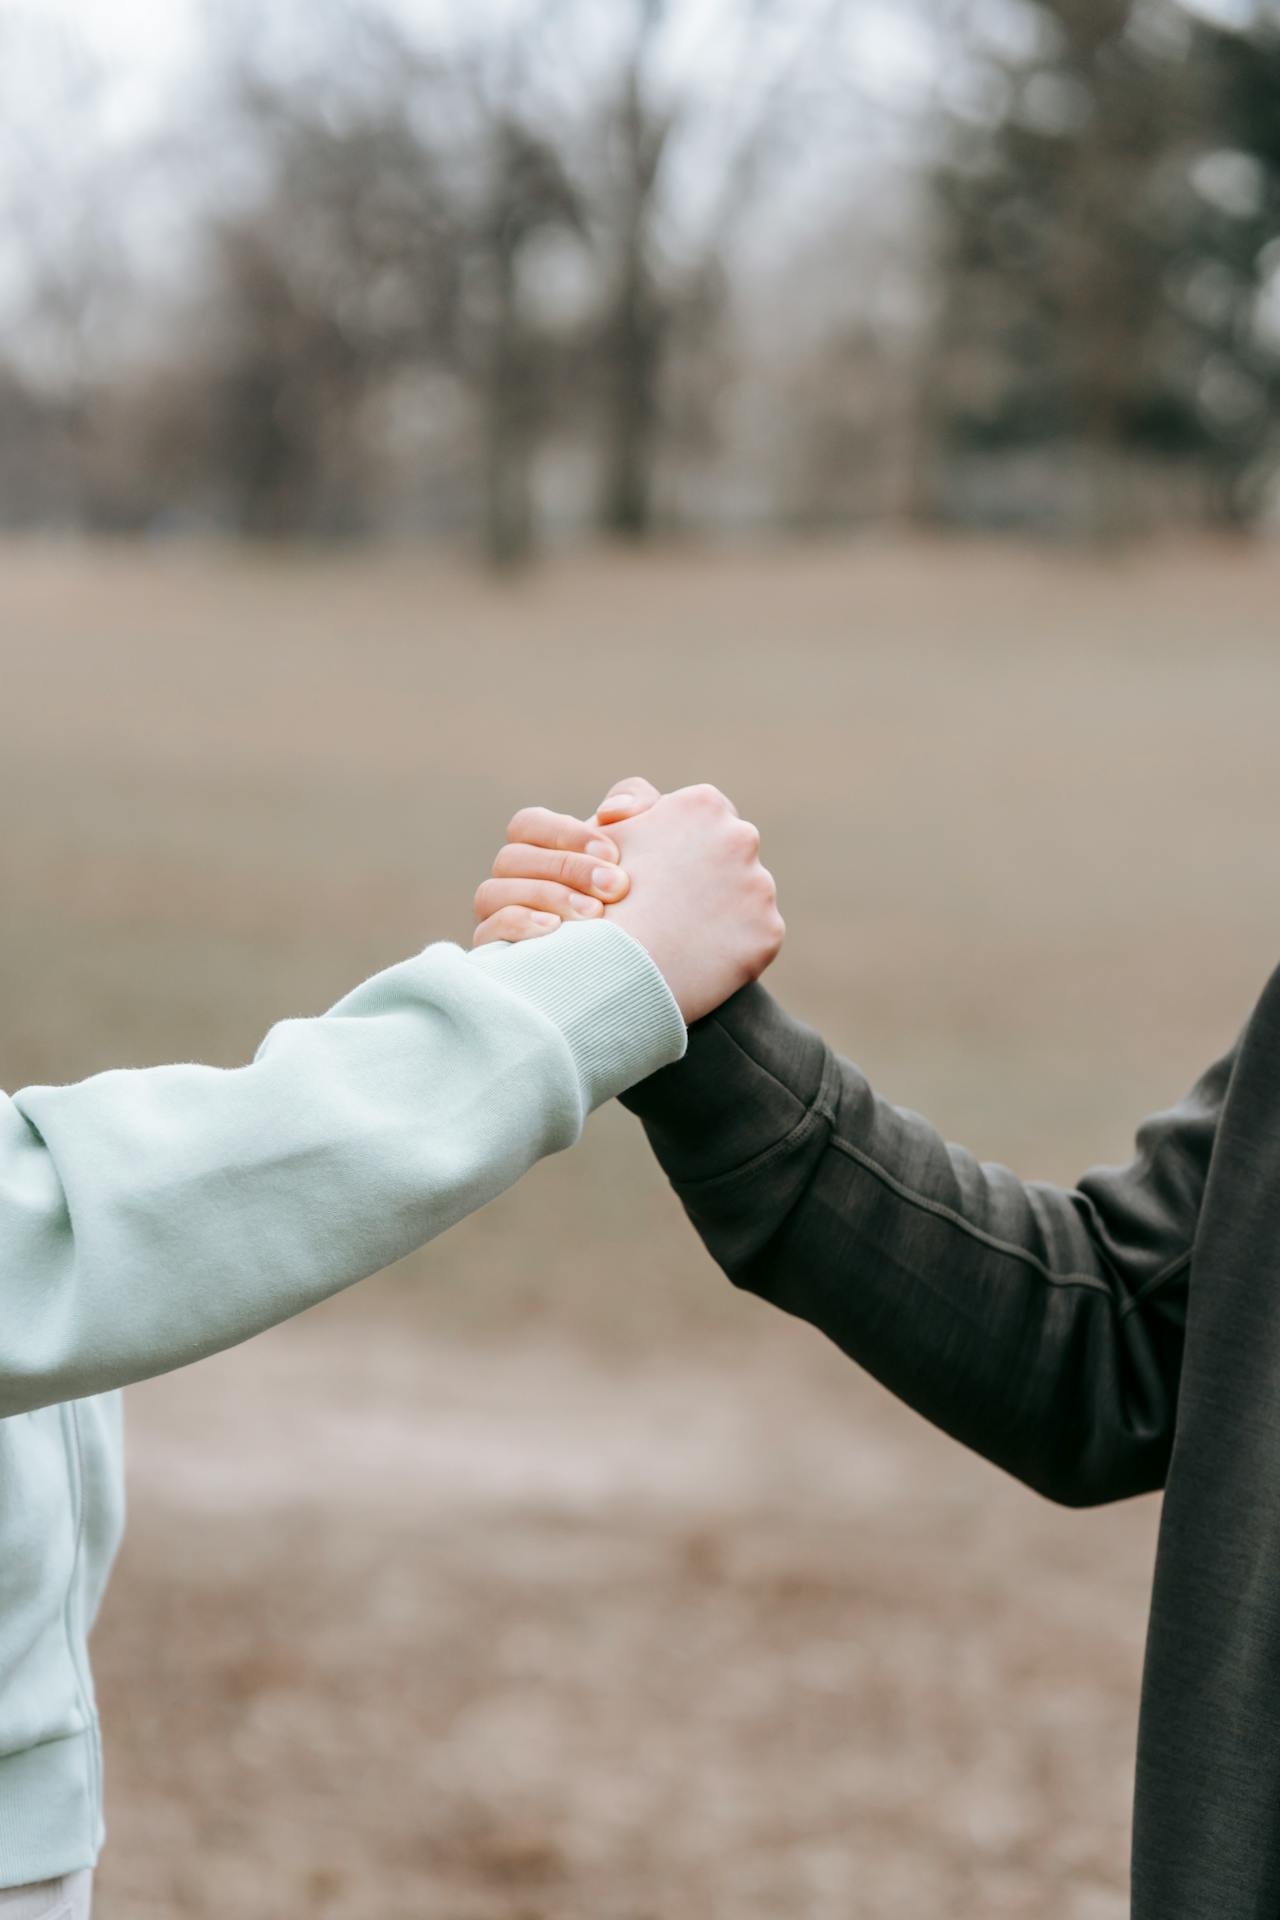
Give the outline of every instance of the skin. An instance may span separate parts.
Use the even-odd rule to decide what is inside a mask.
[[[668,982],[687,1023],[702,1017],[763,972],[777,955],[785,933],[772,878],[759,860],[759,834],[714,786],[693,786],[663,796],[646,780],[635,778],[617,783],[590,821],[531,807],[514,816],[490,878],[476,891],[474,944],[540,937],[570,920],[607,916],[645,946]]]

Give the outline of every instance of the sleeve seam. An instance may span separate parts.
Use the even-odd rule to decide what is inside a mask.
[[[832,1130],[828,1145],[859,1166],[912,1207],[946,1223],[973,1240],[1034,1270],[1051,1287],[1082,1289],[1103,1295],[1123,1320],[1185,1267],[1193,1255],[1189,1246],[1144,1281],[1128,1298],[1121,1299],[1117,1287],[1099,1275],[1076,1272],[1057,1272],[1033,1252],[985,1231],[951,1208],[907,1186],[872,1157],[836,1132],[839,1071],[834,1057],[828,1051],[818,1091],[788,1132],[746,1161],[717,1173],[673,1182],[682,1193],[697,1193],[754,1176],[803,1140],[817,1122],[824,1119]],[[800,1097],[752,1054],[718,1021],[731,1044],[777,1087],[798,1102]]]
[[[950,1225],[970,1238],[1033,1269],[1051,1286],[1081,1288],[1100,1293],[1114,1303],[1115,1295],[1111,1287],[1097,1275],[1071,1272],[1058,1273],[1028,1249],[1006,1241],[977,1227],[952,1209],[909,1188],[863,1151],[837,1135],[833,1135],[831,1142],[833,1148],[851,1159],[910,1205]]]
[[[1190,1264],[1194,1250],[1193,1246],[1188,1246],[1183,1252],[1138,1287],[1121,1309],[1121,1318],[1126,1317],[1170,1280]]]

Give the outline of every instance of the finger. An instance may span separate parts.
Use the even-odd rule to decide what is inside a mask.
[[[578,893],[558,883],[526,879],[490,879],[482,884],[475,897],[474,910],[476,921],[482,921],[506,907],[513,906],[556,914],[562,921],[598,917],[605,910],[599,899]]]
[[[738,817],[738,809],[723,791],[709,783],[699,783],[677,790],[673,797],[678,797],[686,804],[717,814]]]
[[[633,776],[615,783],[597,809],[596,818],[602,827],[635,816],[650,809],[662,795],[652,783],[640,776]]]
[[[553,851],[523,844],[509,844],[500,850],[491,871],[495,878],[547,880],[557,882],[580,894],[591,894],[610,904],[620,901],[630,889],[630,879],[620,865],[602,864],[585,854]]]
[[[559,929],[563,923],[557,914],[539,912],[516,906],[508,906],[491,915],[480,923],[473,936],[473,947],[496,941],[518,941],[542,936]]]
[[[598,832],[594,821],[586,821],[538,807],[521,808],[513,817],[507,828],[507,842],[520,843],[555,850],[580,852],[598,860],[617,862],[619,851],[612,841]]]

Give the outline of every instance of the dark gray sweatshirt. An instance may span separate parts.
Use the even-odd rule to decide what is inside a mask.
[[[1093,1170],[1072,1190],[1022,1180],[945,1142],[924,1119],[878,1098],[860,1072],[753,986],[692,1030],[687,1057],[626,1096],[708,1249],[735,1283],[809,1321],[929,1420],[1054,1500],[1081,1506],[1165,1487],[1141,1717],[1133,1854],[1133,1920],[1259,1920],[1280,1915],[1280,971],[1275,974],[1236,1045],[1176,1108],[1146,1121],[1128,1166]]]

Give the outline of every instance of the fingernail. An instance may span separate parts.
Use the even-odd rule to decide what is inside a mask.
[[[595,917],[604,911],[602,901],[585,896],[575,896],[573,904],[573,912],[580,917]]]
[[[621,894],[625,888],[621,868],[614,866],[594,869],[591,878],[592,887],[597,893],[612,898]]]
[[[531,911],[530,916],[530,924],[537,929],[548,932],[558,929],[561,924],[559,917],[552,913],[541,911]]]
[[[618,850],[612,842],[601,840],[594,840],[588,843],[586,850],[587,855],[592,858],[616,864],[618,860]]]
[[[611,816],[618,816],[635,812],[641,804],[637,797],[626,794],[618,794],[601,803],[601,810],[606,808]]]

